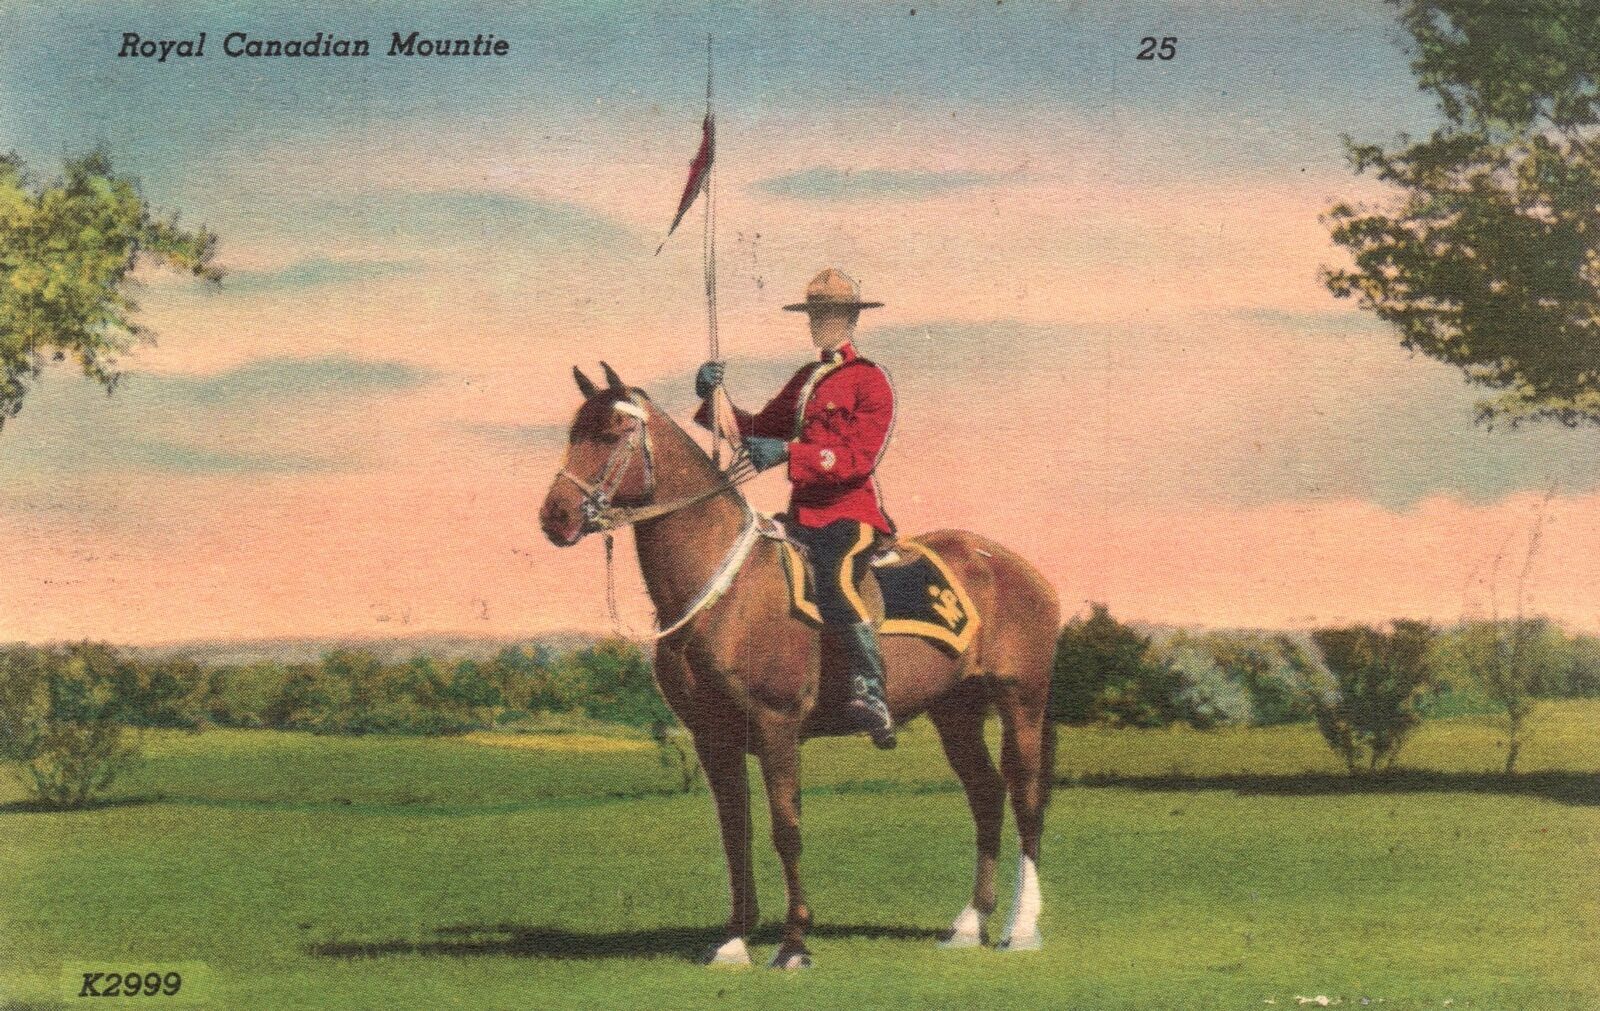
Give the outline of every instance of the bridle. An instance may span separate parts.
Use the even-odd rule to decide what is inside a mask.
[[[742,447],[720,480],[708,488],[664,503],[655,502],[656,486],[654,456],[648,422],[648,405],[635,393],[627,399],[614,402],[613,410],[634,418],[628,435],[615,446],[598,475],[590,482],[563,467],[556,476],[574,484],[583,496],[580,502],[580,534],[604,533],[607,607],[613,624],[619,635],[623,630],[616,602],[613,530],[675,512],[734,488],[756,475]],[[761,534],[759,518],[742,496],[737,497],[745,517],[743,528],[720,566],[687,609],[672,625],[645,637],[658,640],[679,631],[700,612],[711,605],[728,589]],[[636,456],[643,461],[643,488],[639,501],[630,504],[618,503],[615,498]]]
[[[643,506],[653,502],[656,482],[653,450],[647,420],[646,408],[631,397],[627,400],[617,400],[612,409],[634,418],[628,434],[612,451],[598,475],[591,484],[564,466],[556,476],[574,483],[583,496],[579,506],[581,519],[580,532],[584,534],[607,531],[639,520],[625,519],[619,514],[631,507],[613,503],[635,455],[641,455],[643,463]]]

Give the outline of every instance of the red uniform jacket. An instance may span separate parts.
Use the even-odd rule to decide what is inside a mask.
[[[805,365],[757,415],[736,409],[741,435],[780,438],[789,442],[788,476],[793,486],[789,514],[805,527],[820,527],[840,519],[856,519],[888,534],[894,530],[882,507],[872,474],[887,444],[894,417],[894,395],[884,369],[857,354],[851,343],[841,344],[832,358]],[[703,404],[695,420],[709,428],[708,406]]]

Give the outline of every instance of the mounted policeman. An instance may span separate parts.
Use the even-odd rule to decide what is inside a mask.
[[[874,624],[855,587],[866,569],[876,535],[892,535],[895,527],[885,513],[874,476],[894,426],[894,393],[886,371],[857,352],[853,335],[861,311],[883,303],[861,301],[858,282],[830,266],[809,283],[804,301],[783,308],[808,314],[812,341],[820,358],[803,366],[758,414],[733,410],[752,466],[761,471],[785,462],[793,493],[784,520],[791,537],[807,549],[815,574],[817,603],[823,622],[821,651],[824,678],[847,677],[851,689],[848,707],[852,721],[882,749],[896,745],[892,721],[885,695],[884,668]],[[704,402],[723,381],[723,362],[713,361],[700,366],[695,379],[695,392]],[[696,416],[697,423],[710,428],[712,411],[708,400]]]

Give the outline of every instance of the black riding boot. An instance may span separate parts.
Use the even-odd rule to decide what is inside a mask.
[[[892,719],[886,700],[884,667],[875,630],[869,622],[858,622],[839,628],[840,640],[850,675],[851,695],[847,707],[856,726],[869,734],[876,747],[887,750],[895,747],[896,741]]]

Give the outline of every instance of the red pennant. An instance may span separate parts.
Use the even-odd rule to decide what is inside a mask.
[[[675,216],[667,234],[667,239],[674,232],[698,196],[706,189],[714,156],[715,142],[715,131],[713,117],[708,113],[704,119],[702,141],[698,151],[691,163],[689,175]],[[656,251],[658,255],[665,243],[665,239]]]

